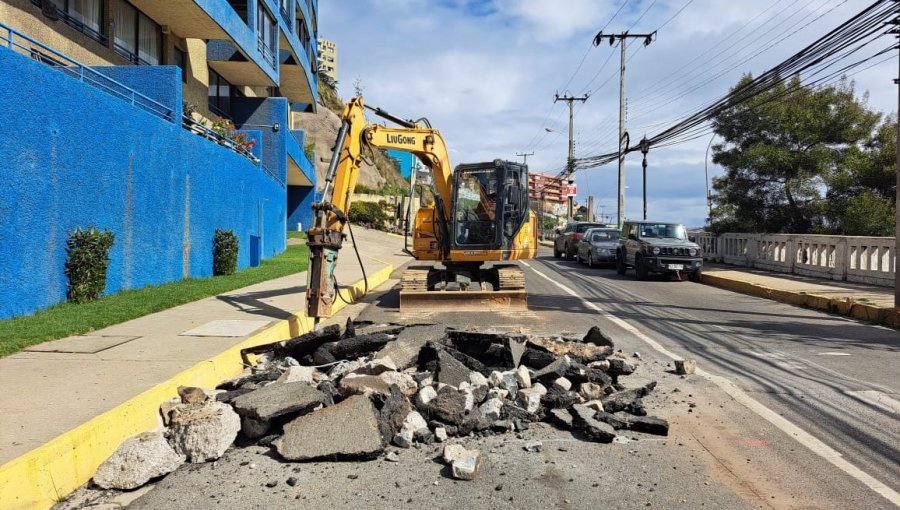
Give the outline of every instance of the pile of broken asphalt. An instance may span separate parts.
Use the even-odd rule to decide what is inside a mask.
[[[474,480],[484,464],[480,450],[469,450],[451,439],[519,432],[540,421],[570,431],[580,440],[605,443],[614,441],[621,429],[666,436],[668,421],[647,415],[642,398],[654,389],[655,382],[629,389],[621,381],[635,370],[636,357],[628,360],[596,326],[582,338],[542,337],[449,329],[438,325],[405,326],[348,322],[345,328],[334,325],[297,338],[244,350],[245,357],[258,356],[255,364],[239,377],[219,385],[218,389],[180,388],[180,398],[162,403],[160,410],[166,429],[129,438],[98,470],[92,483],[102,489],[134,489],[177,469],[183,462],[200,463],[217,460],[232,444],[263,446],[287,462],[371,460],[383,456],[388,461],[397,459],[389,444],[401,448],[445,442],[441,456],[455,479]],[[539,442],[527,443],[524,448],[540,450]]]

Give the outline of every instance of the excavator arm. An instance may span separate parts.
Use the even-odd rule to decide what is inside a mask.
[[[443,216],[438,223],[445,231],[440,234],[446,244],[440,248],[446,253],[450,250],[447,220],[451,218],[452,169],[444,140],[437,130],[421,126],[415,122],[401,119],[376,108],[369,108],[377,115],[400,125],[400,128],[367,123],[364,113],[365,107],[361,96],[349,101],[342,114],[340,128],[327,174],[321,201],[313,204],[314,221],[307,233],[310,256],[307,292],[307,316],[317,318],[330,316],[337,291],[334,276],[338,254],[344,239],[343,228],[347,222],[365,146],[382,149],[393,149],[413,153],[431,170],[435,188],[438,214]]]

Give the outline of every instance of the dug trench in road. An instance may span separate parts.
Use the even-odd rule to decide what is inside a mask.
[[[531,310],[520,314],[474,313],[401,314],[397,310],[397,290],[373,297],[357,319],[376,322],[437,323],[459,327],[546,334],[577,333],[595,324],[613,333],[618,347],[629,353],[639,350],[644,361],[628,385],[658,379],[659,389],[648,397],[662,400],[651,404],[671,423],[670,436],[663,440],[646,438],[625,444],[599,445],[578,443],[566,432],[547,427],[534,427],[519,437],[472,439],[465,446],[482,449],[487,455],[486,467],[477,481],[457,482],[440,475],[435,452],[428,447],[400,451],[400,462],[286,464],[266,456],[259,448],[233,449],[216,464],[180,469],[134,504],[134,508],[191,508],[214,505],[230,508],[264,507],[283,508],[296,506],[295,498],[315,507],[353,506],[372,508],[442,508],[464,506],[474,508],[594,508],[601,506],[618,508],[724,508],[890,508],[886,501],[855,482],[701,377],[681,377],[668,373],[667,360],[643,343],[549,281],[529,269],[528,280]],[[631,281],[615,281],[614,271],[588,271],[547,259],[528,263],[536,270],[574,288],[603,306],[620,299],[617,315],[643,328],[641,310],[650,307],[628,292],[613,298],[611,290],[601,288],[606,278],[629,291]],[[668,338],[679,337],[675,326],[693,318],[656,316],[660,333],[647,327],[647,333],[677,352],[685,352]],[[699,342],[717,346],[721,334],[707,324]],[[530,439],[542,439],[545,451],[537,454],[523,451],[521,446]],[[689,283],[654,281],[647,285],[696,287],[701,294],[711,290]],[[700,348],[697,357],[702,368],[716,370]],[[727,292],[715,298],[716,309],[728,309]],[[297,487],[285,487],[284,479],[293,476],[300,479]],[[264,485],[273,481],[280,482],[273,488]],[[801,318],[808,312],[797,310]]]
[[[570,262],[559,262],[542,253],[526,272],[530,283],[537,278],[560,290],[550,279],[570,288],[580,297],[554,303],[552,310],[568,309],[598,315],[584,304],[583,298],[616,318],[598,321],[620,341],[630,338],[646,352],[647,344],[615,323],[622,320],[669,351],[697,359],[700,367],[735,382],[743,392],[837,452],[822,451],[823,455],[840,455],[838,465],[844,461],[872,477],[868,487],[810,450],[753,415],[749,421],[728,419],[739,433],[730,435],[732,444],[705,445],[715,454],[735,457],[727,468],[743,478],[753,478],[753,463],[741,458],[745,452],[762,452],[769,460],[758,483],[763,489],[818,500],[814,506],[890,508],[900,486],[900,430],[897,425],[900,378],[900,335],[897,331],[696,284],[659,278],[645,282],[635,281],[633,275],[619,276],[612,270],[591,270]],[[760,433],[767,428],[775,434],[768,436]],[[541,312],[540,304],[531,310]],[[734,448],[743,441],[745,448]]]
[[[701,450],[690,437],[679,433],[663,438],[633,433],[624,433],[623,441],[610,444],[586,443],[565,432],[543,424],[535,424],[520,434],[454,440],[484,453],[486,463],[476,480],[468,482],[452,480],[440,463],[440,447],[435,445],[399,450],[399,462],[387,462],[382,458],[368,462],[338,462],[284,463],[262,447],[233,448],[215,463],[184,467],[169,475],[157,487],[133,503],[129,508],[295,508],[298,504],[315,508],[471,508],[475,509],[514,508],[710,508],[747,509],[760,506],[763,500],[745,501],[740,493],[710,475]],[[516,314],[468,313],[401,315],[396,308],[398,296],[396,289],[383,295],[370,297],[368,305],[356,319],[360,321],[412,323],[440,323],[447,326],[554,334],[560,332],[560,326],[546,319],[577,320],[577,315],[537,313]],[[694,377],[685,379],[667,372],[665,364],[635,360],[639,367],[626,383],[633,388],[655,379],[660,384],[644,401],[661,415],[673,414],[678,423],[692,418],[689,405],[697,404],[704,382]],[[540,307],[546,307],[563,296],[544,294],[552,288],[538,286]],[[522,445],[536,439],[543,442],[542,452],[526,452]],[[566,326],[574,333],[590,326],[579,321]]]

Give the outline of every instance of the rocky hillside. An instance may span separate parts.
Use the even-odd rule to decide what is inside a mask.
[[[316,174],[319,188],[324,187],[324,180],[332,155],[332,150],[340,125],[340,118],[338,114],[343,109],[343,105],[332,88],[320,80],[319,85],[320,96],[318,113],[297,115],[294,129],[303,129],[306,133],[306,142],[314,144]],[[363,161],[357,184],[376,189],[381,188],[387,185],[402,184],[404,180],[399,173],[399,169],[395,162],[377,150],[374,161],[374,166]]]

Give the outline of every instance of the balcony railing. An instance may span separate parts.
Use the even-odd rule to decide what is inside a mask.
[[[142,109],[169,122],[175,122],[175,111],[171,108],[148,97],[92,68],[88,67],[45,45],[0,23],[0,36],[2,36],[2,44],[12,51],[34,59],[87,84],[125,101],[134,106]]]
[[[119,55],[123,57],[131,63],[137,65],[156,65],[139,57],[139,55],[115,42],[114,49]]]
[[[272,68],[276,68],[277,64],[273,50],[265,43],[263,39],[258,39],[258,49],[264,60],[272,66]]]
[[[101,43],[105,44],[107,40],[107,36],[95,29],[87,25],[81,20],[74,16],[64,11],[59,9],[53,4],[47,5],[49,2],[45,0],[31,0],[32,4],[41,7],[45,10],[45,15],[47,15],[46,9],[52,9],[52,14],[76,30]]]
[[[292,30],[293,17],[289,15],[288,11],[283,4],[280,7],[280,13],[282,18],[285,22],[290,32],[291,28]]]

